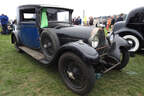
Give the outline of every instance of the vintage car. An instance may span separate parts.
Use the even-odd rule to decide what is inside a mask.
[[[129,59],[129,55],[128,51],[129,45],[126,40],[116,34],[111,34],[107,37],[105,36],[104,29],[101,27],[97,28],[91,27],[78,26],[72,25],[72,14],[73,10],[72,9],[55,6],[37,5],[25,5],[18,7],[17,16],[17,24],[15,30],[11,35],[12,39],[12,42],[15,46],[18,52],[24,52],[28,54],[37,60],[44,64],[57,64],[60,74],[64,82],[69,89],[78,94],[82,95],[87,94],[90,92],[94,85],[96,77],[95,76],[96,73],[105,73],[113,69],[120,70],[124,68],[128,63]]]
[[[128,41],[129,44],[131,44],[131,49],[128,51],[135,52],[143,48],[144,46],[144,42],[143,44],[144,40],[144,7],[140,7],[142,8],[137,8],[131,11],[127,16],[125,21],[122,21],[115,24],[114,27],[113,31],[116,33],[117,33],[121,36]]]

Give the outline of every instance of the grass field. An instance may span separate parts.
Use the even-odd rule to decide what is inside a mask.
[[[27,54],[23,53],[22,54],[17,52],[16,51],[14,47],[10,42],[10,36],[8,36],[0,35],[0,96],[78,96],[69,90],[68,90],[63,83],[57,70],[57,68],[53,67],[49,67],[41,64],[39,63],[29,56]],[[94,89],[92,91],[88,96],[144,96],[144,57],[137,54],[135,58],[131,58],[129,63],[127,67],[122,70],[122,72],[113,71],[109,72],[99,79],[96,80]]]

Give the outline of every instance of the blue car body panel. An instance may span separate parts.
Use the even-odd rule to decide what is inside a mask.
[[[40,42],[39,38],[40,36],[38,30],[37,26],[36,28],[36,23],[21,23],[20,26],[20,33],[19,31],[20,40],[22,43],[22,44],[31,48],[37,49],[40,48]]]

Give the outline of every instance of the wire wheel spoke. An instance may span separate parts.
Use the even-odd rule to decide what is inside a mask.
[[[68,60],[70,61],[67,61],[66,65],[65,63],[65,71],[64,71],[66,75],[65,75],[69,82],[73,84],[75,86],[79,88],[83,86],[84,84],[84,76],[83,78],[84,75],[82,73],[80,67],[79,69],[79,65],[78,67],[75,63],[79,63],[74,61]]]

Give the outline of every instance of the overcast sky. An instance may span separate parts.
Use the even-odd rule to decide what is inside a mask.
[[[10,17],[8,18],[14,19],[16,16],[16,9],[19,5],[30,4],[44,4],[59,5],[67,7],[72,8],[74,9],[74,13],[73,16],[83,16],[83,10],[85,10],[85,13],[87,17],[92,16],[96,17],[99,16],[105,16],[117,14],[123,13],[127,13],[131,10],[135,8],[144,6],[144,0],[2,0],[0,3],[0,14],[2,14],[3,13],[8,15]]]

